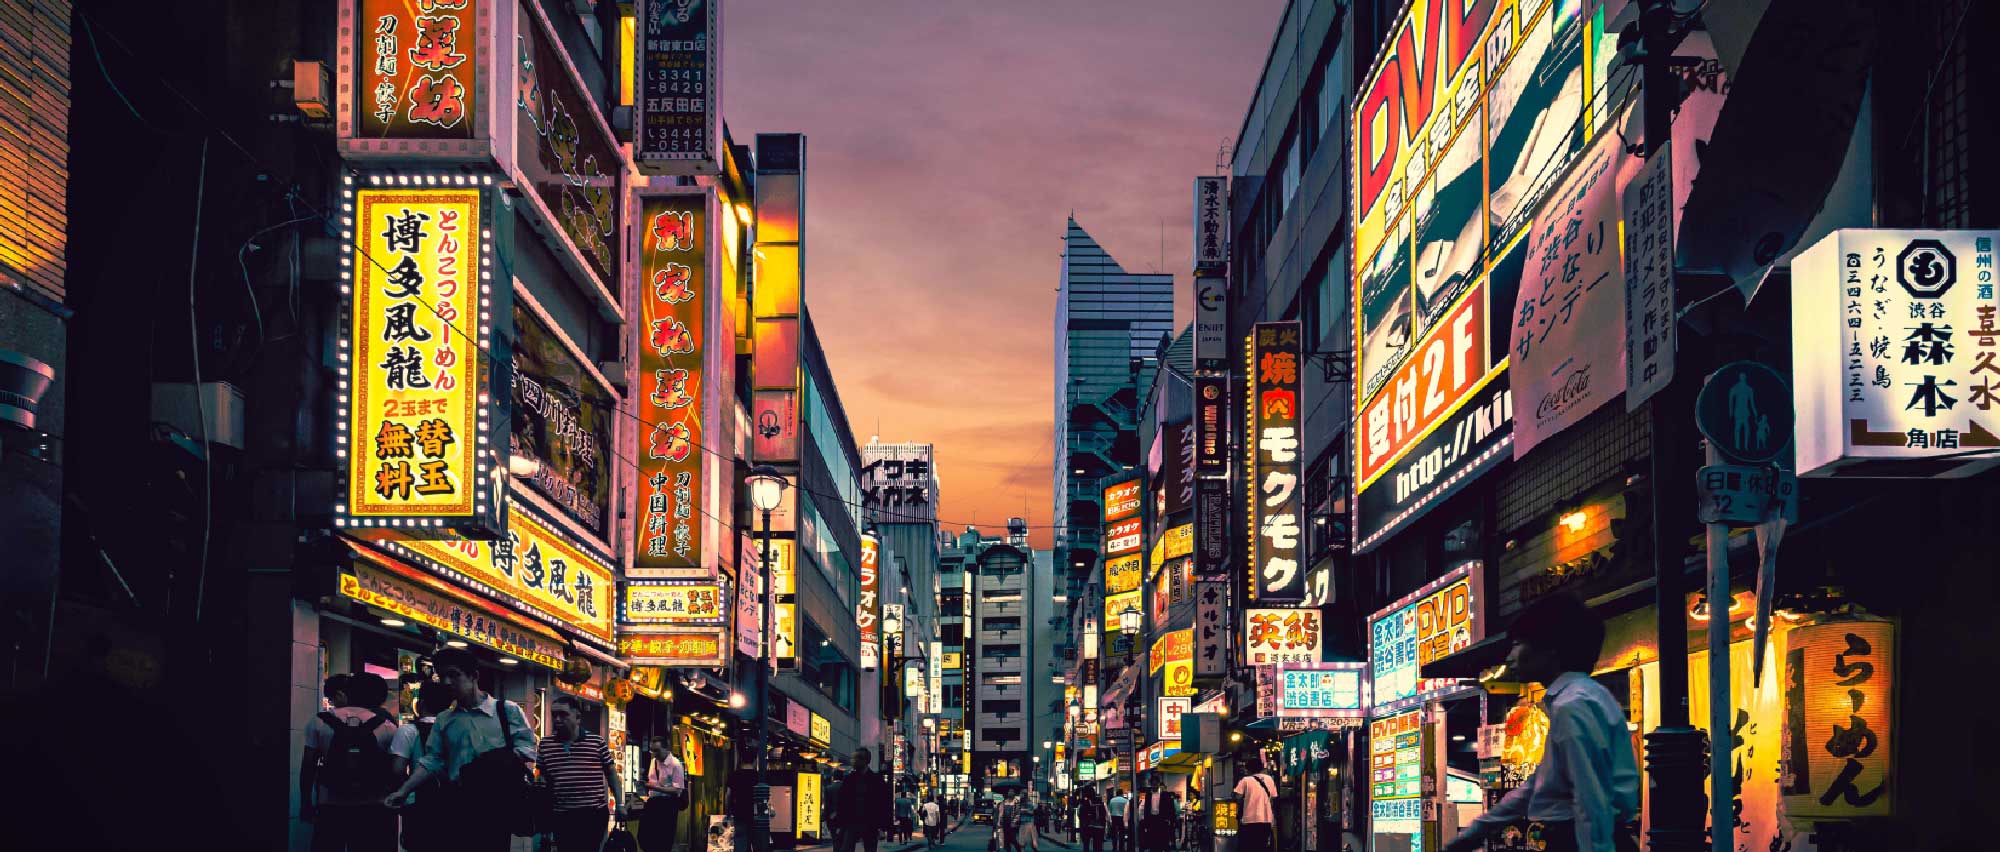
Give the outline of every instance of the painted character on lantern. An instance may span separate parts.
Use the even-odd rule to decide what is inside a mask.
[[[688,406],[693,400],[687,386],[688,369],[655,369],[655,388],[649,398],[654,406],[670,410]]]
[[[649,458],[664,460],[675,463],[683,462],[691,455],[693,444],[688,426],[681,422],[655,424],[649,437]]]
[[[662,356],[677,354],[687,354],[694,352],[694,343],[691,332],[684,323],[673,317],[652,320],[649,345]]]

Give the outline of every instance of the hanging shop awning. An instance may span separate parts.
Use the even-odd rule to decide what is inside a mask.
[[[353,542],[346,542],[356,558],[339,574],[338,589],[340,595],[508,655],[560,671],[566,660],[563,637],[550,628],[514,616],[501,604],[457,588],[421,569]]]

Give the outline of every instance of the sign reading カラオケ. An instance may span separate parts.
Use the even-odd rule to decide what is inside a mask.
[[[880,595],[879,574],[879,540],[871,533],[864,533],[861,539],[862,549],[859,573],[860,597],[856,607],[856,615],[860,636],[860,666],[865,672],[878,669],[881,649],[879,618]]]
[[[2000,447],[2000,300],[1995,295],[1995,257],[2000,231],[1923,231],[1848,229],[1831,234],[1797,257],[1793,265],[1793,390],[1796,415],[1796,468],[1800,476],[1964,477],[2000,462],[1990,451]]]
[[[488,345],[493,321],[488,260],[490,177],[430,176],[423,186],[384,186],[385,177],[376,174],[365,189],[350,185],[343,202],[353,207],[352,224],[344,225],[342,288],[347,315],[339,354],[345,373],[339,394],[343,412],[337,439],[347,472],[347,488],[335,511],[335,524],[344,527],[393,527],[413,537],[490,537],[504,530],[488,470],[492,407],[479,404],[490,395],[491,369],[480,350]]]

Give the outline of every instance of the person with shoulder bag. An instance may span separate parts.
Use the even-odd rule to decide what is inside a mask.
[[[478,660],[464,649],[447,649],[434,655],[433,668],[451,689],[456,703],[437,717],[429,747],[417,761],[413,774],[383,800],[389,807],[401,807],[411,792],[436,775],[443,777],[449,815],[440,831],[448,847],[461,850],[506,850],[511,843],[510,835],[534,833],[530,770],[537,756],[534,734],[519,704],[486,694],[477,683]]]
[[[1276,797],[1276,786],[1271,776],[1262,771],[1260,761],[1251,764],[1255,771],[1239,780],[1233,790],[1239,805],[1239,830],[1236,846],[1237,852],[1272,852],[1275,839],[1274,826],[1274,801]]]

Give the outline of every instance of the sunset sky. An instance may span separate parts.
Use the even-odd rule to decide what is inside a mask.
[[[1130,271],[1173,271],[1179,284],[1178,319],[1186,322],[1192,177],[1214,172],[1219,149],[1239,128],[1284,3],[1280,0],[1022,0],[1006,3],[959,0],[754,0],[727,4],[723,26],[723,111],[739,144],[760,132],[804,132],[808,137],[807,296],[857,440],[935,442],[942,525],[953,530],[972,522],[996,534],[1011,515],[1029,517],[1035,547],[1048,547],[1052,464],[1053,319],[1065,217],[1070,214]]]

